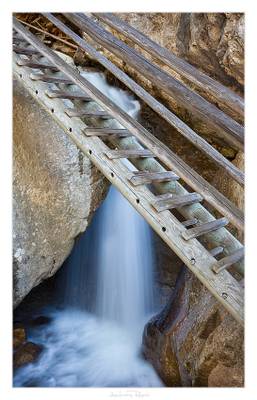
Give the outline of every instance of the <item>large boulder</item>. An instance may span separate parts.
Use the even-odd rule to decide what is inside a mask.
[[[169,386],[210,386],[239,387],[243,386],[244,378],[244,351],[243,344],[244,332],[242,327],[234,320],[190,271],[184,268],[179,275],[175,288],[168,303],[162,312],[151,320],[145,327],[143,342],[143,350],[146,358],[152,363],[162,379]]]
[[[73,143],[51,117],[47,114],[18,82],[14,80],[13,113],[13,239],[14,263],[14,306],[18,305],[31,289],[55,273],[69,254],[73,246],[75,237],[86,229],[92,215],[105,196],[108,185],[104,177],[91,163]]]

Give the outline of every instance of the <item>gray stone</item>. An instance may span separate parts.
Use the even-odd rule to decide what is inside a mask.
[[[17,306],[30,290],[41,282],[55,273],[69,254],[73,246],[75,237],[86,229],[92,215],[105,196],[108,185],[104,177],[81,152],[66,135],[53,119],[37,104],[20,83],[14,80],[13,115],[13,240],[14,264],[14,306]]]

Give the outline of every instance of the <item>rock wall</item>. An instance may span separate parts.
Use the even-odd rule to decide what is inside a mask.
[[[153,365],[167,386],[234,387],[242,387],[244,382],[244,346],[243,341],[244,333],[243,329],[225,310],[191,272],[183,268],[178,277],[175,289],[163,311],[152,319],[145,327],[143,343],[143,351],[146,357]]]
[[[108,185],[105,179],[91,163],[71,141],[48,114],[37,104],[20,83],[14,80],[13,113],[13,240],[14,264],[14,307],[28,294],[31,289],[47,278],[53,275],[62,264],[71,251],[76,236],[85,230],[95,209],[99,206],[105,195]]]

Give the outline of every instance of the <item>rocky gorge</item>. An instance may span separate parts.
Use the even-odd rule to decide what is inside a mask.
[[[88,228],[94,214],[104,200],[110,184],[66,136],[54,121],[35,103],[18,82],[14,80],[14,147],[13,190],[14,305],[19,311],[19,305],[30,292],[43,282],[47,285],[48,280],[55,275],[71,252],[76,238]],[[244,331],[203,286],[186,268],[173,252],[155,235],[154,240],[157,269],[156,278],[161,294],[162,310],[146,323],[143,335],[143,355],[152,364],[166,386],[178,386],[241,387],[244,383]],[[244,89],[244,16],[240,14],[191,14],[130,14],[116,14],[163,46],[185,59],[241,95]],[[139,119],[142,124],[239,206],[243,210],[243,192],[239,185],[224,176],[223,172],[211,162],[147,107],[142,104]],[[209,141],[240,168],[244,169],[244,154],[228,146],[211,130],[147,80],[124,63],[114,57],[109,57],[120,67]],[[29,361],[40,355],[41,349],[33,347],[33,343],[26,342],[26,334],[22,327],[16,325],[14,342],[17,368],[23,362],[18,350],[23,346]],[[118,83],[107,74],[106,78],[113,85]]]

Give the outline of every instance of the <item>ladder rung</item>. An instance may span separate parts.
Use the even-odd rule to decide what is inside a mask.
[[[182,225],[185,227],[191,226],[196,224],[198,223],[198,219],[196,218],[192,218],[194,219],[187,220],[182,222]]]
[[[58,72],[59,70],[55,66],[51,65],[49,65],[32,60],[27,60],[21,59],[17,61],[17,64],[20,66],[24,66],[37,69],[49,69],[54,72]]]
[[[32,55],[36,54],[40,55],[42,54],[35,49],[27,48],[25,48],[19,47],[14,45],[13,47],[13,51],[18,54],[28,55]]]
[[[176,195],[168,194],[161,195],[156,197],[156,201],[152,204],[155,209],[159,212],[170,209],[178,208],[184,206],[193,204],[199,202],[203,200],[201,196],[197,193],[191,193],[189,194],[180,196]]]
[[[224,248],[221,246],[217,246],[219,247],[216,247],[209,251],[211,255],[215,257],[216,256],[220,254],[224,251]]]
[[[87,128],[82,132],[84,132],[86,136],[91,136],[108,137],[112,136],[121,137],[125,137],[132,136],[130,132],[126,129],[119,129],[101,128]]]
[[[244,256],[244,247],[242,247],[236,251],[232,254],[223,258],[215,263],[212,268],[212,270],[216,273],[218,273],[223,270],[231,266],[242,259]]]
[[[67,108],[66,110],[65,108],[65,113],[70,117],[94,117],[99,118],[109,119],[114,118],[105,111],[91,111],[83,110],[75,108]]]
[[[21,44],[28,43],[26,40],[21,37],[13,37],[13,44],[19,44],[17,45]]]
[[[171,171],[162,172],[158,172],[138,171],[134,171],[128,179],[134,186],[145,184],[149,184],[153,182],[164,182],[178,180],[179,178],[175,173]]]
[[[129,158],[133,158],[148,157],[154,158],[155,156],[152,152],[146,149],[137,149],[133,150],[110,150],[105,152],[105,153],[109,159]]]
[[[69,99],[74,100],[88,101],[92,101],[92,98],[83,94],[75,92],[69,92],[57,90],[47,90],[45,93],[48,97],[53,98]]]
[[[198,237],[202,235],[216,230],[227,225],[228,221],[225,217],[218,219],[210,222],[204,223],[195,227],[185,231],[182,233],[182,237],[186,240],[187,240]]]
[[[72,84],[74,84],[71,80],[63,77],[51,76],[52,75],[43,74],[31,73],[29,77],[33,80],[46,82],[55,83]]]

